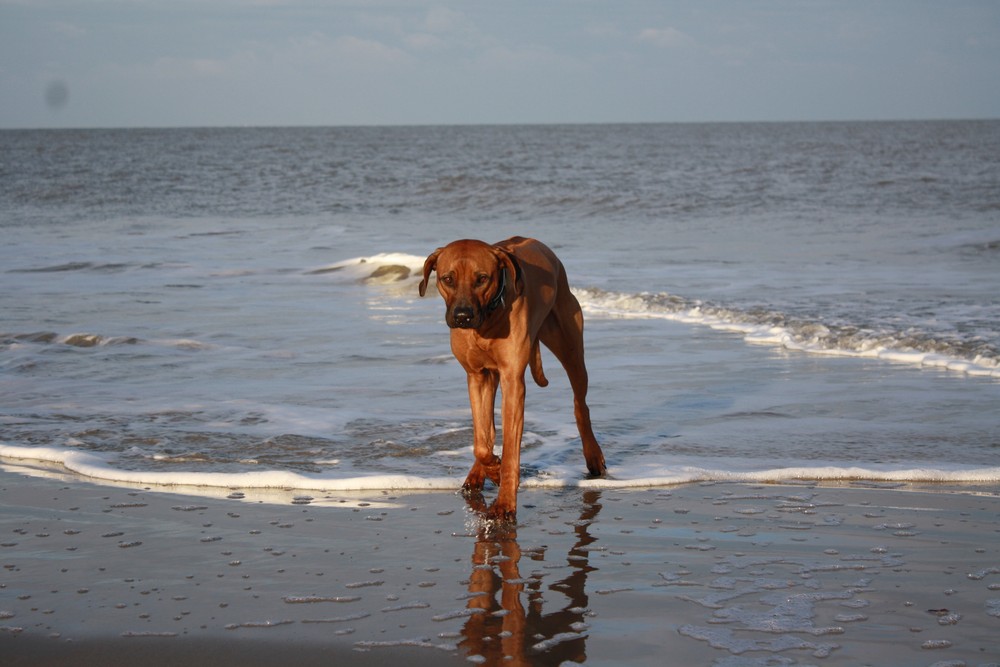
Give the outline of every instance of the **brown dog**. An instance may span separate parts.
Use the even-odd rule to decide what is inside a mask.
[[[437,271],[437,288],[446,303],[445,321],[451,329],[451,350],[466,371],[473,419],[475,460],[462,488],[469,492],[480,492],[487,477],[499,486],[498,496],[488,513],[493,519],[514,520],[516,513],[525,394],[524,370],[529,367],[538,386],[548,385],[542,369],[539,342],[545,344],[565,367],[573,390],[575,414],[588,470],[596,477],[606,473],[604,455],[594,435],[587,405],[588,376],[584,362],[583,319],[579,303],[570,291],[563,266],[552,251],[537,240],[515,237],[492,245],[476,240],[459,240],[436,250],[425,260],[419,294],[424,296],[432,271]],[[493,452],[495,437],[494,407],[498,384],[502,393],[503,453],[501,461]]]

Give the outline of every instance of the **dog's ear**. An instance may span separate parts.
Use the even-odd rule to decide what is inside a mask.
[[[438,248],[426,258],[423,268],[423,277],[419,285],[419,294],[421,297],[425,296],[426,291],[430,277],[430,274],[434,271],[438,257],[443,248]]]
[[[524,286],[522,272],[519,263],[513,254],[500,248],[494,247],[494,251],[502,267],[506,268],[514,286],[515,294],[520,295],[523,291]]]

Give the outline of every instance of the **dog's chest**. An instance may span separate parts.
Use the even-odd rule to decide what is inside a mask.
[[[453,330],[451,342],[454,355],[468,373],[481,372],[487,370],[514,370],[518,367],[524,368],[527,362],[526,355],[521,354],[520,350],[528,350],[529,346],[522,344],[518,345],[509,338],[487,338],[470,331],[461,331]]]

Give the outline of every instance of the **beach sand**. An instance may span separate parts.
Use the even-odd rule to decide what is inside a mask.
[[[0,651],[2,665],[187,665],[474,664],[759,665],[979,665],[1000,663],[1000,497],[996,488],[853,484],[700,484],[636,490],[522,489],[517,530],[501,530],[482,523],[459,493],[335,494],[234,491],[229,497],[201,497],[160,491],[88,484],[50,472],[7,466],[0,470]]]

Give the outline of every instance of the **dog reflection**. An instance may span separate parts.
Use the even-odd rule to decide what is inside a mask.
[[[547,590],[567,596],[568,600],[551,597],[543,599],[542,582],[534,578],[524,579],[519,571],[522,554],[514,524],[485,524],[480,530],[472,557],[472,570],[468,586],[469,593],[468,610],[482,610],[471,614],[463,627],[461,647],[468,655],[483,656],[486,665],[517,665],[560,664],[567,661],[584,662],[586,658],[586,615],[588,603],[586,584],[588,573],[597,569],[590,565],[588,546],[597,540],[589,533],[589,521],[596,517],[601,508],[599,491],[586,491],[583,495],[583,510],[574,528],[577,540],[565,558],[572,572],[559,581],[547,586]],[[472,495],[467,498],[470,506],[475,512],[484,512],[488,507],[480,495]],[[544,561],[546,556],[542,549],[525,553],[532,561]],[[559,611],[545,613],[543,607],[561,603]]]

